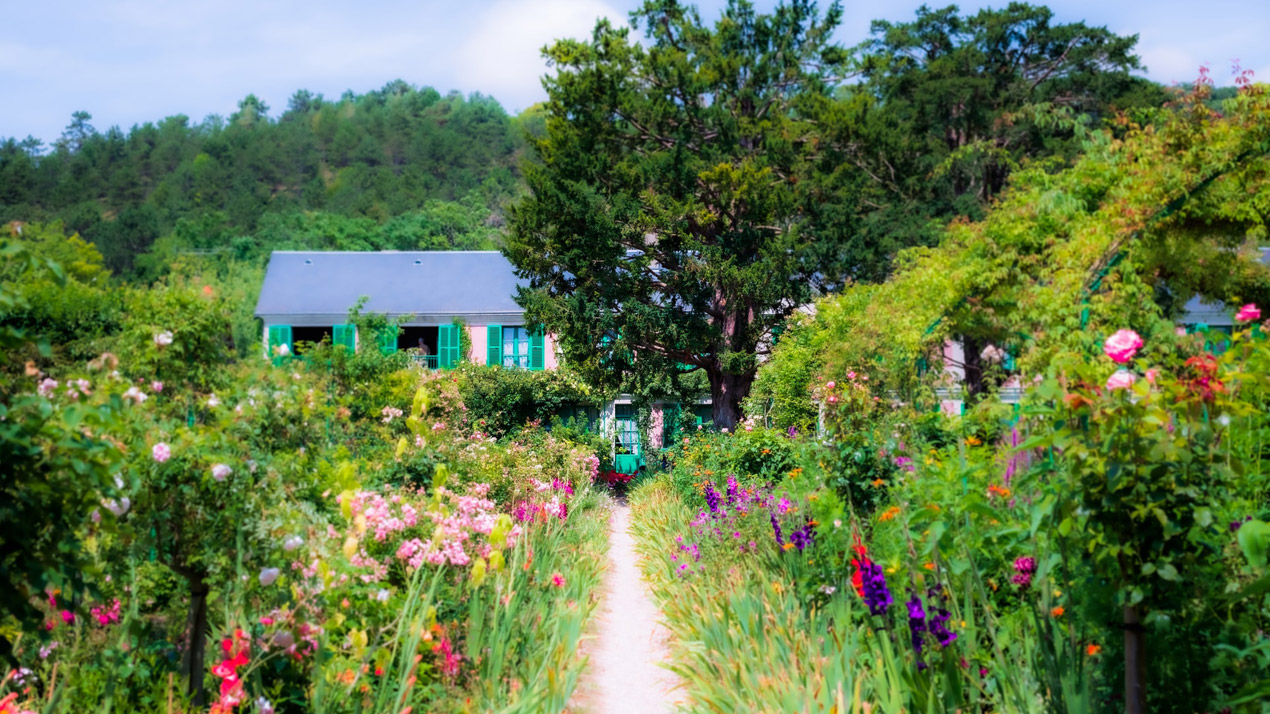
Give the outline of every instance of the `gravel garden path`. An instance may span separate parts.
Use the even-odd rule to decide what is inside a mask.
[[[661,665],[670,661],[667,643],[669,633],[660,621],[661,615],[641,577],[632,535],[629,530],[630,510],[623,500],[615,503],[610,517],[610,547],[601,603],[594,621],[594,637],[583,646],[589,656],[588,668],[574,697],[572,711],[594,714],[651,714],[674,711],[678,697],[679,678]]]

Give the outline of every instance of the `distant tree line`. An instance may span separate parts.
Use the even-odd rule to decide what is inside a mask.
[[[403,249],[492,248],[501,223],[500,210],[520,185],[517,166],[524,145],[521,121],[508,115],[494,99],[480,95],[444,94],[398,80],[365,95],[347,92],[336,101],[304,90],[296,92],[278,118],[259,98],[249,94],[230,117],[211,116],[196,124],[183,114],[123,130],[117,127],[98,132],[88,111],[76,112],[62,136],[48,146],[36,138],[0,140],[0,221],[58,222],[98,246],[112,272],[127,277],[154,278],[176,251],[233,251],[238,258],[256,259],[274,248]]]

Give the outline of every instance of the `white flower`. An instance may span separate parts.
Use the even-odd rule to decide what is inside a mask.
[[[257,469],[257,463],[253,460],[248,460],[247,463],[250,472],[254,474]]]
[[[1228,427],[1231,422],[1231,417],[1227,414],[1223,414],[1218,417],[1217,421],[1220,425],[1224,427]]]
[[[263,568],[260,572],[258,578],[261,585],[267,587],[273,584],[279,577],[281,573],[279,568],[273,567],[275,568]]]
[[[259,714],[274,714],[274,707],[265,697],[261,696],[255,702]]]
[[[131,400],[138,404],[144,403],[148,397],[145,393],[141,391],[138,387],[132,386],[122,395],[122,399],[126,400]]]
[[[125,497],[121,497],[118,502],[114,499],[103,499],[102,505],[114,515],[120,517],[127,513],[130,508],[131,503],[129,498]]]
[[[728,428],[725,427],[720,430],[723,433],[729,433],[729,432]]]
[[[171,331],[164,331],[155,334],[153,338],[155,346],[162,348],[173,343],[173,335]]]
[[[390,596],[389,590],[385,589],[380,589],[374,596],[377,601],[382,602],[387,602]]]
[[[821,592],[827,595],[831,595],[836,591],[836,587],[827,585],[821,587]]]
[[[208,399],[206,403],[209,408],[214,408],[220,405],[221,402],[215,393],[212,393]]]
[[[275,349],[276,355],[284,357],[290,355],[290,349],[286,342],[278,345]]]
[[[283,540],[283,547],[284,551],[291,552],[301,547],[304,543],[304,539],[297,535],[292,535]]]
[[[1006,355],[1003,349],[994,345],[989,344],[981,351],[980,356],[984,361],[992,363],[1001,363]]]
[[[228,465],[221,463],[217,463],[211,469],[212,477],[219,482],[223,481],[232,474],[232,469]]]

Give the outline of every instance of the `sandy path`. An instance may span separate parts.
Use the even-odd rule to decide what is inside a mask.
[[[633,537],[629,531],[630,509],[624,502],[616,502],[610,520],[610,546],[602,600],[595,619],[595,638],[584,647],[590,657],[588,669],[573,699],[572,711],[594,714],[651,714],[674,711],[678,681],[675,675],[659,665],[670,661],[666,644],[669,634],[659,621],[660,613],[639,573]]]

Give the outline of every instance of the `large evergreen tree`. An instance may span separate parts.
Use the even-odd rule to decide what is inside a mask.
[[[834,107],[831,95],[845,65],[846,53],[829,40],[842,15],[837,2],[822,14],[810,0],[787,0],[769,14],[757,14],[747,0],[732,0],[712,28],[703,24],[697,11],[674,0],[649,0],[632,15],[632,26],[644,29],[646,43],[635,42],[628,31],[601,20],[589,41],[561,40],[546,51],[557,72],[544,81],[547,93],[545,134],[535,143],[539,160],[525,168],[530,194],[514,208],[506,253],[530,284],[518,297],[530,318],[558,334],[567,359],[600,380],[639,387],[668,372],[704,371],[709,381],[716,427],[732,427],[737,421],[767,335],[808,298],[821,266],[812,257],[814,242],[829,239],[808,216],[808,205],[835,199],[814,179],[823,151],[824,116]]]

